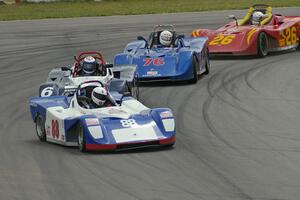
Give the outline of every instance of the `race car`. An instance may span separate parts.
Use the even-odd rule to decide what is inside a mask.
[[[194,83],[198,81],[198,75],[203,74],[208,74],[210,69],[208,45],[208,37],[192,38],[187,38],[183,35],[177,35],[174,26],[170,25],[158,25],[150,35],[148,40],[141,36],[138,36],[136,41],[130,42],[126,47],[123,53],[116,55],[114,61],[115,65],[122,65],[133,64],[137,65],[137,69],[138,79],[143,82],[152,81],[190,81]]]
[[[50,71],[47,79],[46,83],[41,84],[39,88],[39,96],[44,97],[60,95],[72,96],[77,89],[79,84],[88,81],[96,80],[102,82],[108,90],[113,91],[117,91],[122,94],[129,93],[133,96],[138,99],[139,95],[138,81],[136,77],[136,65],[125,65],[113,66],[113,64],[107,64],[104,59],[100,52],[81,52],[78,56],[74,56],[75,62],[72,67],[67,67],[55,68]]]
[[[98,107],[91,107],[91,99],[96,102],[93,98],[99,96],[93,92],[100,88],[103,90],[103,84],[98,81],[89,81],[79,85],[77,90],[72,97],[62,96],[38,97],[31,98],[30,103],[30,107],[31,115],[36,127],[36,134],[41,141],[46,141],[67,146],[78,146],[80,151],[109,150],[123,150],[150,147],[171,146],[175,143],[175,118],[171,110],[167,108],[149,108],[144,105],[131,96],[124,95],[118,103],[114,99],[115,92],[108,93],[105,99],[111,104],[101,104],[108,106]]]
[[[191,36],[196,38],[206,36],[209,38],[209,50],[211,54],[234,55],[256,55],[259,57],[265,57],[270,52],[278,51],[296,48],[299,49],[300,25],[300,16],[284,16],[280,14],[273,14],[270,6],[262,4],[256,4],[251,7],[246,15],[242,20],[238,20],[233,14],[228,17],[235,20],[216,30],[202,29],[197,29],[192,32]]]

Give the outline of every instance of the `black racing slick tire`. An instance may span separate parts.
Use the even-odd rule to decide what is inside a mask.
[[[131,95],[138,100],[139,100],[139,81],[137,77],[136,77],[133,82],[133,85],[131,89]]]
[[[193,77],[190,82],[193,83],[197,83],[198,79],[199,79],[198,75],[197,70],[198,61],[195,55],[193,57]]]
[[[86,152],[86,138],[84,128],[81,123],[79,123],[77,128],[78,134],[78,146],[80,151],[82,152]]]
[[[206,75],[210,73],[210,67],[209,52],[207,48],[205,56],[205,71],[206,72],[202,73]]]
[[[45,122],[45,121],[41,115],[39,113],[36,117],[35,121],[36,129],[36,133],[40,141],[45,142],[46,140]]]
[[[265,57],[266,55],[267,57],[268,51],[268,38],[266,33],[265,32],[261,32],[261,34],[260,32],[257,38],[257,56],[261,58]]]
[[[298,46],[297,46],[296,50],[300,50],[300,37],[297,39],[299,39]]]

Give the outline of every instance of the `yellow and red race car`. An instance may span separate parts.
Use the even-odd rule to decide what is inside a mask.
[[[235,20],[216,30],[202,29],[197,29],[192,32],[191,37],[200,37],[207,36],[209,39],[209,50],[211,54],[236,55],[256,55],[260,57],[265,57],[269,52],[285,50],[295,48],[299,49],[300,47],[299,41],[300,33],[300,16],[285,16],[278,14],[273,14],[270,6],[262,4],[256,4],[251,7],[243,20],[238,20],[233,14],[228,17]]]

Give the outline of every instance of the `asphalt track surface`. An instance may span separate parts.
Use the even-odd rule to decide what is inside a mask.
[[[37,94],[38,85],[44,81],[49,69],[73,63],[72,56],[83,50],[101,50],[110,62],[115,54],[122,51],[126,43],[135,39],[137,35],[147,36],[155,24],[165,23],[174,24],[180,33],[189,33],[196,27],[216,28],[227,22],[226,15],[233,13],[241,17],[244,11],[222,11],[184,14],[173,14],[138,16],[124,16],[70,19],[0,22],[0,83],[1,87],[0,110],[0,200],[24,200],[88,199],[115,200],[133,199],[158,200],[176,199],[195,200],[203,199],[208,200],[297,200],[300,195],[300,79],[300,52],[294,51],[285,53],[273,54],[264,59],[246,58],[218,58],[211,61],[212,70],[210,74],[201,78],[198,84],[145,87],[141,89],[141,99],[148,107],[170,107],[177,115],[177,142],[174,149],[138,151],[118,153],[81,153],[75,148],[68,148],[38,141],[29,112],[28,99]],[[300,8],[280,9],[283,14],[300,15]]]

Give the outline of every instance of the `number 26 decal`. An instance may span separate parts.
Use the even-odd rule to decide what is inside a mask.
[[[158,57],[160,58],[145,58],[144,61],[144,63],[145,61],[144,66],[148,66],[152,63],[154,64],[152,65],[159,66],[164,65],[165,63],[165,62],[163,57]]]
[[[230,35],[226,36],[222,35],[219,35],[215,37],[209,44],[210,45],[225,45],[230,44],[235,37],[234,35]]]
[[[296,30],[297,32],[296,27],[290,27],[286,29],[285,28],[283,35],[284,35],[283,37],[285,38],[286,44],[287,46],[292,45],[297,43],[298,39],[296,32]]]

